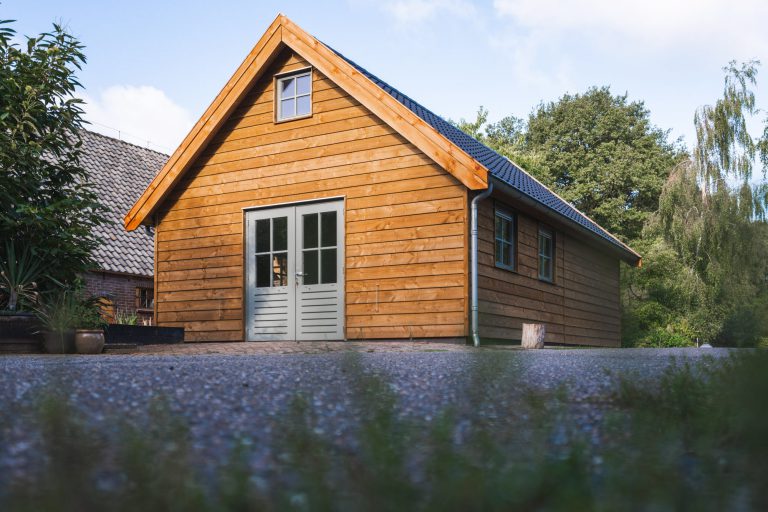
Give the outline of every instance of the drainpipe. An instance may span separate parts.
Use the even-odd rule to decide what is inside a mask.
[[[489,181],[489,186],[485,191],[474,197],[471,203],[471,293],[470,302],[471,300],[471,336],[475,347],[479,347],[480,343],[479,330],[478,285],[478,208],[479,202],[489,197],[493,190],[493,183]]]

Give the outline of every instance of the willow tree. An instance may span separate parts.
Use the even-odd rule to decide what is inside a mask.
[[[766,178],[768,163],[768,125],[762,138],[752,136],[748,129],[748,119],[759,113],[752,88],[756,83],[758,61],[741,64],[731,62],[725,69],[724,95],[715,104],[701,107],[695,112],[696,142],[690,158],[675,168],[661,193],[658,213],[647,227],[646,239],[661,236],[664,245],[650,243],[646,258],[653,273],[654,259],[667,250],[673,251],[678,269],[670,288],[677,288],[676,303],[666,305],[678,316],[677,322],[685,325],[694,334],[703,338],[738,344],[754,340],[760,333],[746,330],[743,321],[746,317],[758,318],[766,304],[768,268],[768,231],[765,220],[768,201]],[[761,161],[759,176],[754,174]],[[733,331],[740,324],[741,332]],[[756,324],[751,331],[760,330]]]

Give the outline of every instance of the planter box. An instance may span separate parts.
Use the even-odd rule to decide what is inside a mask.
[[[6,312],[0,312],[0,353],[40,353],[42,350],[42,338],[40,334],[40,325],[37,319],[32,313],[16,312],[12,313]]]
[[[141,345],[156,344],[165,344],[182,343],[184,340],[184,329],[173,327],[143,326],[112,324],[105,329],[105,340],[107,345],[119,343],[122,344],[137,344]]]

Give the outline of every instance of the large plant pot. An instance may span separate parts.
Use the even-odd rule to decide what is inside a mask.
[[[105,342],[103,330],[92,330],[78,329],[75,333],[75,346],[78,354],[100,354],[103,350]]]
[[[32,313],[18,312],[10,312],[2,311],[0,314],[0,353],[39,353],[41,350],[41,337],[39,334],[40,327],[37,319]]]
[[[68,330],[63,332],[49,331],[43,333],[43,347],[45,352],[51,354],[71,354],[75,353],[75,330]]]

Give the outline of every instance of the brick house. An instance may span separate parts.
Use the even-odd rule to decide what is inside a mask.
[[[96,233],[103,243],[93,254],[98,267],[83,276],[87,292],[92,295],[103,296],[106,300],[108,315],[136,313],[141,324],[153,325],[154,282],[153,272],[154,232],[150,229],[142,229],[127,233],[122,226],[122,215],[135,201],[168,159],[167,155],[100,134],[84,130],[80,133],[83,141],[81,164],[89,173],[96,190],[103,203],[110,208],[107,224],[98,228]]]

